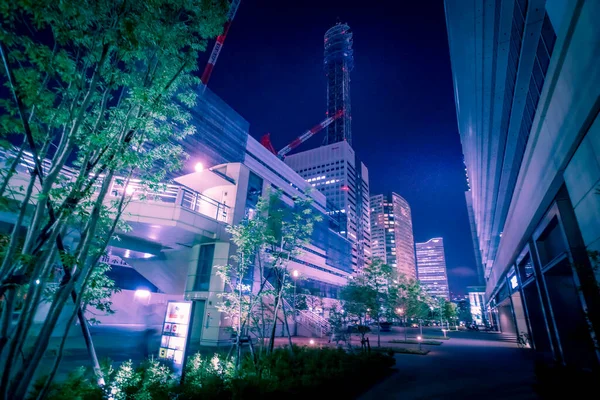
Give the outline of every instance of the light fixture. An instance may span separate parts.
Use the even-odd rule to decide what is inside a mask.
[[[196,172],[202,172],[204,168],[202,163],[198,162],[199,163],[196,163],[194,168]]]
[[[137,289],[134,295],[136,298],[145,299],[150,297],[151,293],[149,290],[145,289]]]
[[[125,191],[127,195],[131,195],[135,192],[135,188],[133,186],[129,185],[128,185],[125,190]]]
[[[38,279],[34,282],[39,285],[40,284],[40,280]]]
[[[312,339],[310,339],[309,342],[310,345],[314,345],[315,343],[316,342]]]
[[[293,277],[297,278],[299,276],[299,272],[296,270],[295,269],[292,273]]]

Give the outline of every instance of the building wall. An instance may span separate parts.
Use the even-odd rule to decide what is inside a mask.
[[[600,3],[593,1],[532,0],[526,1],[481,1],[479,7],[457,0],[446,0],[446,11],[459,129],[470,180],[473,211],[486,282],[486,298],[490,305],[498,308],[499,320],[517,333],[523,332],[524,320],[536,349],[561,362],[589,367],[597,365],[600,358],[596,336],[600,329],[600,302],[597,290],[587,289],[596,279],[586,251],[597,249],[599,238],[600,199],[596,192],[600,176],[598,153],[598,113],[600,109],[600,27],[597,22],[600,17]],[[517,15],[524,15],[524,23],[515,30],[514,20]]]
[[[371,240],[368,171],[362,162],[358,161],[354,151],[347,142],[344,141],[287,156],[285,162],[319,192],[326,196],[329,214],[334,217],[340,217],[340,234],[348,239],[352,244],[352,262],[354,269],[362,267],[371,257]]]
[[[398,273],[402,274],[411,279],[416,279],[416,265],[411,210],[407,201],[395,192],[387,196],[381,195],[372,196],[370,201],[371,205],[371,230],[373,258],[377,257],[397,269]]]
[[[419,280],[425,289],[432,295],[449,299],[449,291],[446,268],[445,254],[443,244],[443,238],[433,238],[423,243],[416,243],[417,269]]]

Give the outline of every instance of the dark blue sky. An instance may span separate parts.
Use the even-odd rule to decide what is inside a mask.
[[[353,147],[368,167],[372,194],[395,191],[407,199],[412,208],[415,241],[423,241],[436,236],[444,237],[451,292],[463,293],[466,285],[476,284],[475,264],[464,196],[467,187],[456,120],[449,56],[442,0],[427,0],[394,2],[377,0],[360,2],[327,0],[278,1],[243,0],[208,86],[250,122],[250,133],[257,139],[269,131],[274,145],[278,150],[325,117],[326,84],[323,69],[323,35],[338,19],[349,24],[354,33],[355,67],[351,75]],[[323,132],[302,145],[301,150],[321,145]]]

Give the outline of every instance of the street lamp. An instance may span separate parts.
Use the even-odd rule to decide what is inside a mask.
[[[297,278],[299,277],[299,273],[296,269],[292,272],[292,276],[294,281],[294,286],[293,307],[294,327],[294,336],[297,336],[297,328],[296,307],[296,303],[297,283]]]
[[[403,319],[404,321],[404,325],[405,341],[407,341],[407,326],[406,317],[405,314]],[[396,312],[401,316],[403,316],[404,312],[404,309],[402,308],[396,308]]]

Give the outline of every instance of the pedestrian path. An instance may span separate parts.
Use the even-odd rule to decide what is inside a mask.
[[[442,399],[446,400],[459,399],[479,399],[494,400],[498,399],[525,400],[538,398],[533,389],[535,380],[531,353],[527,350],[517,348],[514,340],[504,335],[475,332],[459,332],[450,335],[451,339],[436,347],[427,347],[432,351],[426,356],[396,354],[398,372],[363,395],[362,400],[402,399],[409,400]]]

